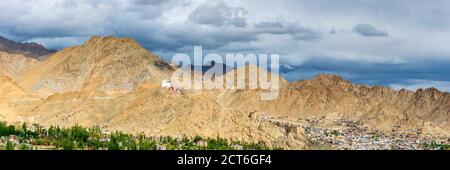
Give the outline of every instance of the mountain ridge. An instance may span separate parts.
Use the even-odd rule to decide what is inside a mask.
[[[174,70],[171,66],[165,63],[157,56],[147,51],[135,41],[128,38],[98,37],[93,37],[84,43],[85,44],[64,49],[54,54],[39,64],[38,69],[27,72],[19,83],[31,93],[40,93],[48,95],[54,92],[65,92],[73,89],[78,90],[103,88],[103,91],[109,91],[114,92],[134,90],[134,88],[146,81],[160,82],[162,78],[170,74],[169,70]]]
[[[56,50],[52,50],[46,48],[40,44],[33,42],[24,42],[26,43],[15,42],[4,37],[0,36],[0,51],[4,51],[13,54],[22,54],[25,56],[37,59],[43,59],[52,54],[56,52]]]

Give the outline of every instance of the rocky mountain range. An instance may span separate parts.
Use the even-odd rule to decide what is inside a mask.
[[[398,91],[384,87],[375,87],[354,84],[336,75],[320,75],[310,80],[301,80],[294,82],[288,82],[278,75],[270,74],[272,78],[280,79],[280,94],[276,100],[267,101],[259,100],[261,89],[209,90],[183,90],[179,92],[172,92],[160,86],[162,80],[169,79],[176,68],[145,49],[134,40],[128,38],[100,37],[95,36],[81,45],[64,49],[53,54],[43,60],[38,60],[26,55],[5,50],[0,53],[0,121],[17,122],[30,122],[45,125],[71,126],[77,124],[88,126],[100,125],[106,129],[137,133],[142,132],[152,136],[166,135],[179,136],[218,136],[248,141],[261,141],[274,146],[296,149],[304,149],[326,140],[317,138],[311,129],[326,129],[317,131],[318,135],[327,135],[327,130],[346,132],[346,127],[355,127],[366,129],[368,133],[373,133],[393,136],[414,133],[418,139],[436,140],[441,139],[448,139],[450,130],[450,94],[432,88],[415,91],[402,90]],[[246,66],[238,69],[260,69],[255,66]],[[232,71],[221,75],[225,77],[236,72]],[[349,135],[350,139],[360,139]]]
[[[31,42],[19,43],[21,42],[15,42],[4,37],[0,36],[0,51],[2,51],[13,54],[21,54],[30,57],[38,59],[43,59],[51,54],[55,53],[57,51],[48,49],[41,45],[37,43]]]

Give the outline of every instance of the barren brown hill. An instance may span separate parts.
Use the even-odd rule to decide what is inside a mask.
[[[430,122],[443,128],[447,131],[450,129],[449,118],[450,107],[449,93],[440,92],[433,88],[423,90],[422,88],[416,92],[406,90],[396,91],[388,88],[380,87],[372,87],[364,85],[356,85],[336,75],[319,75],[311,80],[304,80],[291,83],[281,86],[279,97],[275,100],[271,101],[264,101],[258,100],[258,95],[249,91],[237,91],[222,100],[229,106],[245,110],[256,110],[263,111],[269,114],[283,116],[296,119],[307,119],[321,117],[323,116],[332,119],[347,118],[364,122],[367,126],[388,131],[397,125],[406,129],[422,128],[423,122]]]
[[[4,100],[4,99],[8,99],[13,97],[18,98],[27,96],[27,93],[20,87],[18,85],[14,80],[9,77],[5,76],[1,76],[0,79],[0,101],[6,102]]]
[[[173,68],[162,60],[157,56],[149,52],[132,39],[126,38],[102,37],[91,37],[85,44],[65,49],[56,53],[41,63],[34,69],[24,74],[19,84],[30,93],[46,96],[53,94],[57,92],[62,93],[70,91],[101,91],[111,93],[121,93],[131,91],[144,82],[159,82],[164,78],[170,75]]]
[[[20,54],[12,54],[1,51],[0,52],[0,76],[7,76],[15,80],[16,81],[21,77],[22,77],[23,73],[35,67],[39,62],[38,60],[26,57],[24,55]]]

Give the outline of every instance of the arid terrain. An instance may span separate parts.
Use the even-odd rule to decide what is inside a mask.
[[[182,90],[178,92],[172,92],[161,86],[161,80],[170,79],[176,68],[145,49],[134,40],[128,38],[100,37],[95,36],[81,45],[63,49],[54,53],[40,52],[24,52],[0,49],[0,120],[11,123],[22,122],[37,123],[47,127],[51,125],[66,127],[78,124],[89,127],[98,125],[110,131],[118,130],[130,133],[144,133],[149,136],[198,136],[219,137],[252,142],[264,141],[267,145],[292,149],[423,149],[424,144],[433,142],[448,143],[450,135],[450,94],[433,88],[414,91],[404,90],[397,91],[389,88],[354,84],[336,75],[317,75],[314,79],[289,82],[277,75],[272,74],[271,78],[280,78],[280,92],[277,99],[268,101],[260,100],[260,90]],[[236,69],[258,69],[255,65]],[[235,73],[231,71],[222,76],[226,76]]]

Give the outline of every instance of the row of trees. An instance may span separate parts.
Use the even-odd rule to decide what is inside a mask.
[[[52,126],[46,129],[34,123],[30,129],[25,123],[19,128],[13,125],[8,125],[4,122],[0,122],[0,136],[8,137],[11,135],[16,135],[20,143],[19,149],[26,150],[36,148],[36,146],[54,146],[55,149],[76,150],[154,150],[158,149],[177,150],[231,150],[235,149],[254,150],[281,149],[282,148],[271,148],[261,143],[250,143],[239,141],[234,141],[221,138],[218,136],[215,138],[203,138],[199,136],[193,137],[174,138],[169,136],[156,137],[149,137],[143,134],[136,135],[128,134],[117,131],[110,134],[104,134],[98,126],[90,128],[83,127],[78,125],[68,128],[63,128]],[[6,147],[3,149],[17,149],[15,145],[10,142],[6,142]]]
[[[431,143],[426,143],[424,144],[424,148],[428,149],[443,150],[450,150],[450,146],[449,144],[441,143],[433,142],[429,142]]]

